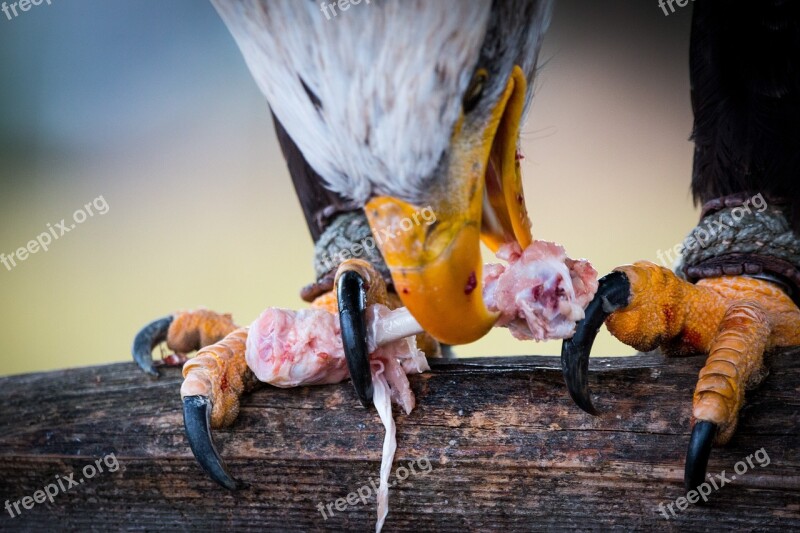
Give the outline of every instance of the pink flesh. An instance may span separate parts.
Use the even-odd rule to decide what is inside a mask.
[[[338,316],[322,309],[305,309],[298,311],[268,307],[250,327],[247,339],[246,361],[260,381],[284,388],[306,385],[338,383],[349,377],[347,365],[343,350]],[[411,336],[388,342],[395,328],[405,332],[409,328],[402,324],[402,313],[393,313],[383,305],[373,305],[367,309],[368,343],[371,361],[380,360],[384,365],[383,371],[390,386],[392,399],[410,413],[414,406],[414,399],[406,374],[423,372],[429,369],[425,355],[417,349],[415,337]],[[382,346],[376,347],[375,337],[382,342]]]
[[[326,311],[317,309],[305,309],[298,311],[274,308],[267,308],[251,326],[248,333],[246,356],[247,363],[260,381],[284,388],[304,385],[338,383],[347,378],[349,374],[343,351],[338,317]]]
[[[524,251],[516,244],[503,245],[496,255],[510,264],[490,264],[485,266],[483,296],[488,309],[501,313],[497,325],[508,327],[516,338],[539,340],[570,337],[574,332],[575,323],[584,317],[584,309],[597,291],[597,273],[587,261],[569,259],[560,245],[542,241],[536,241]],[[280,387],[338,383],[350,376],[343,350],[338,316],[325,310],[316,309],[292,310],[269,308],[250,327],[247,340],[246,361],[259,380]],[[377,496],[378,516],[376,531],[380,531],[388,512],[388,480],[396,447],[395,427],[391,407],[392,400],[403,408],[407,414],[415,407],[415,399],[406,375],[430,370],[424,355],[417,349],[414,334],[422,330],[405,308],[392,311],[381,305],[373,305],[367,309],[368,341],[374,390],[373,400],[386,431],[383,449],[379,491]]]
[[[587,260],[570,260],[562,247],[554,243],[543,241],[535,241],[523,251],[516,243],[502,245],[496,256],[509,262],[508,267],[501,264],[487,264],[484,268],[484,282],[483,297],[488,309],[501,314],[496,326],[508,327],[514,337],[524,340],[567,339],[574,334],[576,322],[584,318],[584,310],[598,289],[597,273]]]
[[[350,376],[343,350],[338,316],[321,309],[292,310],[269,308],[250,327],[247,339],[246,361],[259,380],[281,387],[288,387],[339,382]],[[373,401],[386,430],[383,449],[379,491],[377,495],[378,515],[376,531],[380,531],[388,512],[388,480],[396,448],[395,425],[392,415],[391,402],[398,403],[408,415],[416,405],[406,373],[422,373],[430,369],[423,353],[417,349],[415,336],[411,336],[376,346],[375,338],[383,342],[398,330],[404,333],[408,328],[408,319],[403,317],[393,318],[389,309],[381,305],[372,305],[367,310],[368,337],[374,393]]]

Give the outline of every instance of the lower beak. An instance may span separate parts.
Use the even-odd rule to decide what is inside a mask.
[[[460,120],[452,137],[447,176],[437,181],[428,206],[414,205],[392,197],[375,197],[364,208],[391,274],[396,290],[403,303],[424,329],[439,341],[448,344],[462,344],[472,342],[484,336],[496,322],[498,316],[486,308],[482,295],[482,264],[480,239],[494,252],[503,243],[518,242],[524,249],[531,241],[530,223],[525,207],[517,149],[517,143],[526,90],[526,80],[521,68],[515,67],[499,100],[492,111],[487,125],[480,131],[472,133],[464,132]],[[421,217],[428,211],[434,215]]]

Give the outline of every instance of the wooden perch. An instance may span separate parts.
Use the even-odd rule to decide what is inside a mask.
[[[726,529],[800,529],[800,348],[767,357],[772,372],[759,389],[750,394],[735,437],[726,448],[713,450],[708,472],[733,474],[734,465],[763,447],[770,465],[755,466],[712,495],[707,506],[692,506],[666,521],[657,507],[683,497],[683,464],[688,441],[691,398],[702,357],[668,360],[652,355],[627,358],[593,359],[591,383],[602,416],[594,418],[578,410],[567,396],[556,357],[492,358],[435,361],[431,373],[411,378],[418,406],[409,417],[396,412],[398,448],[392,472],[415,461],[417,472],[390,489],[390,511],[384,531],[509,531],[551,528]],[[251,487],[233,494],[212,483],[194,461],[183,434],[178,369],[165,370],[160,380],[149,379],[133,363],[0,378],[1,425],[0,484],[3,500],[17,501],[72,473],[80,479],[83,467],[113,452],[120,469],[101,473],[12,519],[4,509],[0,528],[96,530],[116,529],[153,530],[165,528],[228,531],[240,527],[264,530],[373,530],[376,516],[374,496],[324,519],[319,510],[378,478],[384,430],[375,411],[361,408],[350,383],[285,390],[265,387],[246,399],[235,427],[215,432],[216,442],[232,473]],[[429,473],[420,471],[428,458]]]

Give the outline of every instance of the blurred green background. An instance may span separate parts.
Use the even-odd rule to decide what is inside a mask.
[[[203,306],[232,313],[240,324],[250,323],[265,306],[300,307],[299,288],[312,280],[312,245],[273,132],[267,105],[254,84],[231,37],[208,2],[195,0],[55,0],[8,20],[0,13],[0,250],[7,255],[96,198],[105,197],[109,212],[93,217],[9,271],[0,264],[0,375],[129,360],[132,336],[147,321],[179,309]],[[602,274],[620,264],[642,259],[657,261],[657,251],[672,248],[694,224],[697,216],[689,194],[692,146],[687,140],[691,127],[688,75],[689,7],[666,17],[653,1],[557,2],[553,24],[545,41],[535,106],[524,129],[525,187],[536,238],[560,241],[572,256],[588,257]],[[525,343],[514,340],[506,330],[497,330],[478,343],[456,349],[460,355],[557,354],[561,343]],[[595,355],[620,355],[634,353],[602,331]]]

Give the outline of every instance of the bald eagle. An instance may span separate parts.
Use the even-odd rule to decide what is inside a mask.
[[[336,288],[329,253],[355,243],[366,232],[392,234],[369,259],[427,334],[444,344],[462,344],[481,338],[498,319],[482,301],[480,241],[495,251],[508,242],[526,248],[533,240],[523,194],[518,154],[520,127],[531,105],[539,51],[553,9],[551,0],[379,0],[336,3],[340,10],[330,17],[331,3],[293,0],[211,0],[234,37],[271,110],[278,136],[316,247],[316,280],[302,292],[309,301],[335,289],[348,368],[361,401],[371,396],[363,319],[366,282],[357,276],[343,276]],[[694,395],[693,430],[686,461],[686,483],[690,489],[703,481],[711,444],[724,444],[734,433],[745,390],[762,376],[764,350],[800,343],[800,181],[800,67],[800,5],[780,0],[727,3],[720,0],[696,0],[692,33],[691,70],[695,152],[693,193],[703,206],[702,221],[726,227],[708,247],[686,246],[677,273],[645,261],[621,267],[605,278],[572,339],[564,343],[562,359],[567,388],[579,407],[594,413],[587,383],[588,358],[596,332],[605,323],[614,336],[642,351],[660,348],[668,354],[709,353]],[[226,315],[169,316],[146,327],[134,343],[134,358],[153,374],[151,350],[161,339],[190,349],[223,340],[220,349],[235,360],[236,397],[220,393],[222,376],[214,374],[183,399],[187,433],[194,452],[204,469],[228,489],[236,487],[213,446],[208,426],[231,423],[238,410],[238,397],[250,386],[241,354],[247,332],[237,329]],[[426,208],[437,214],[435,223],[398,231],[403,221]],[[744,212],[759,193],[770,202],[769,209]]]
[[[303,198],[312,233],[325,229],[324,215],[344,209],[364,211],[374,234],[392,228],[422,207],[430,207],[436,215],[436,224],[404,232],[384,243],[381,250],[397,294],[426,331],[440,341],[451,344],[469,343],[483,336],[495,322],[480,297],[481,237],[492,248],[514,240],[524,247],[531,242],[530,225],[525,208],[518,160],[519,128],[532,101],[538,54],[553,6],[550,0],[473,1],[445,0],[376,1],[353,6],[329,20],[315,2],[236,0],[212,0],[235,38],[274,115],[293,178],[302,197],[321,197],[323,205]]]

